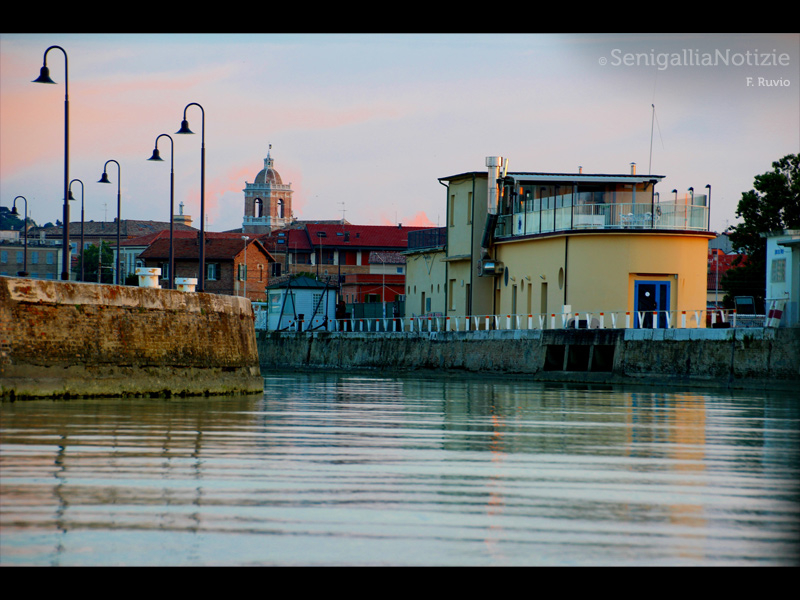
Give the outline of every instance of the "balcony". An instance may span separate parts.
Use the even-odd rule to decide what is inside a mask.
[[[497,239],[506,239],[511,237],[563,231],[607,230],[620,231],[666,230],[685,231],[706,231],[708,227],[708,209],[705,196],[695,195],[692,203],[685,202],[633,203],[586,203],[574,205],[559,206],[539,208],[539,200],[521,203],[522,211],[511,214],[500,215],[495,235]]]
[[[418,250],[441,247],[445,247],[447,240],[447,228],[442,227],[422,230],[412,231],[408,233],[408,250]]]

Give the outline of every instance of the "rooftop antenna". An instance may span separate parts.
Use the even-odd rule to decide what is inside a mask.
[[[651,126],[650,153],[649,159],[649,163],[648,174],[652,174],[652,151],[653,135],[654,129],[655,113],[655,109],[654,104],[651,104],[652,107]]]
[[[650,160],[648,172],[650,174],[652,174],[652,156],[653,134],[653,125],[658,123],[656,115],[655,108],[654,104],[652,104],[651,130],[650,151]],[[663,142],[663,138],[660,131],[660,125],[659,127],[659,136],[661,140],[662,144],[662,150],[664,147]]]

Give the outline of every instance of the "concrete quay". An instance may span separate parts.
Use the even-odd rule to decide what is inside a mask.
[[[0,277],[0,398],[9,399],[144,395],[159,396],[258,393],[263,391],[253,324],[253,311],[249,300],[239,297],[135,287],[4,277]]]
[[[512,375],[534,380],[729,388],[756,389],[796,389],[800,381],[800,329],[739,328],[699,329],[600,329],[510,330],[446,332],[259,332],[256,336],[262,371],[297,369],[375,370],[383,372],[466,373],[489,375]]]

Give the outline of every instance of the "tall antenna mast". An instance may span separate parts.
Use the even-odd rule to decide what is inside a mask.
[[[651,104],[652,108],[651,127],[650,153],[650,161],[649,163],[648,174],[652,174],[652,152],[654,125],[655,109],[654,104]]]

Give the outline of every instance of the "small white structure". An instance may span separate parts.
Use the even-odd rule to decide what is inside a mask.
[[[780,326],[800,326],[800,230],[785,230],[766,234],[767,250],[766,281],[766,311],[781,312],[780,319]]]
[[[176,278],[175,280],[176,288],[178,291],[190,293],[194,293],[197,283],[197,278]]]
[[[293,279],[267,287],[267,297],[268,311],[267,328],[272,331],[289,330],[314,330],[323,329],[334,330],[336,303],[336,287],[327,283],[307,277],[298,277]]]
[[[160,268],[150,267],[137,267],[135,273],[139,279],[139,287],[152,288],[160,289],[161,287],[159,281],[161,270]]]

